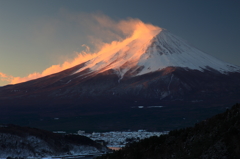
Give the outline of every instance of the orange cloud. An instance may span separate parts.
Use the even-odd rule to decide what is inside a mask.
[[[25,77],[15,77],[11,78],[10,83],[13,84],[19,83],[35,79],[42,77],[59,72],[72,67],[82,63],[94,57],[96,55],[94,54],[87,54],[84,52],[80,52],[82,53],[78,54],[76,58],[72,60],[68,61],[66,61],[62,64],[57,65],[53,65],[50,67],[41,72],[42,73],[36,72],[32,73]]]
[[[0,74],[0,80],[3,81],[11,82],[14,77],[3,73],[1,71]]]
[[[0,77],[2,78],[6,78],[8,76],[5,74],[0,72]]]
[[[122,20],[117,22],[104,15],[91,15],[93,21],[92,24],[95,23],[95,25],[90,27],[99,33],[103,33],[105,39],[109,38],[110,39],[114,37],[117,39],[109,43],[106,43],[98,39],[92,38],[92,42],[98,49],[98,51],[90,52],[90,48],[85,44],[81,45],[86,48],[85,51],[78,53],[75,58],[71,60],[67,60],[61,64],[57,65],[53,65],[40,73],[36,72],[32,73],[25,77],[16,77],[8,78],[11,84],[19,83],[38,78],[59,72],[66,69],[70,68],[81,63],[100,56],[95,62],[89,64],[89,68],[95,66],[97,61],[103,61],[107,62],[107,59],[114,53],[120,50],[124,50],[128,49],[128,44],[133,41],[137,39],[136,46],[141,45],[145,43],[155,36],[160,30],[160,28],[149,24],[144,23],[138,19],[132,19]],[[6,78],[4,74],[0,74],[0,76]],[[139,58],[141,54],[135,56]]]

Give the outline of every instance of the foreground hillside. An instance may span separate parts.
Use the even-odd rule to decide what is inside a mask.
[[[0,157],[19,157],[23,158],[32,157],[43,157],[50,156],[67,155],[71,155],[95,153],[100,153],[108,150],[107,148],[98,144],[92,140],[86,137],[78,135],[67,135],[55,134],[51,132],[34,128],[16,126],[14,125],[2,125],[0,128]]]
[[[194,127],[171,131],[168,135],[163,135],[159,137],[153,137],[136,142],[129,145],[119,151],[117,151],[112,154],[108,154],[98,158],[99,159],[165,159],[175,158],[188,159],[209,159],[207,158],[216,159],[240,159],[240,104],[235,104],[230,110],[226,110],[226,112],[217,115],[211,118],[196,124]]]

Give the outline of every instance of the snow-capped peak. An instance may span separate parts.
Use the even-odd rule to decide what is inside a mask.
[[[110,45],[103,48],[100,52],[98,56],[90,60],[86,63],[84,67],[77,71],[76,73],[88,68],[94,72],[99,73],[111,69],[115,70],[119,75],[122,78],[126,72],[139,70],[138,72],[131,75],[135,76],[157,71],[163,69],[167,67],[180,67],[188,69],[204,71],[206,69],[213,69],[225,74],[229,72],[240,72],[240,67],[219,60],[193,47],[182,39],[172,34],[165,30],[160,28],[149,30],[139,33],[128,38],[120,42],[115,42]]]
[[[156,71],[170,66],[175,67],[180,67],[188,69],[204,71],[204,69],[210,69],[208,68],[214,69],[222,73],[233,72],[237,71],[238,72],[240,71],[240,67],[219,60],[197,49],[189,44],[184,40],[176,36],[165,30],[163,30],[156,36],[152,39],[151,43],[145,53],[141,57],[138,63],[139,66],[144,66],[144,69],[137,75],[141,75],[149,72],[150,71]]]

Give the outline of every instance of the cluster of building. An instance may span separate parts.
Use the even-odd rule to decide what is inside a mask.
[[[169,131],[161,132],[148,132],[144,130],[140,130],[132,132],[131,131],[123,132],[114,131],[101,133],[96,132],[90,133],[92,134],[86,133],[83,131],[79,130],[78,133],[80,135],[86,136],[90,138],[95,141],[100,142],[100,143],[103,142],[109,147],[123,147],[128,143],[134,141],[138,141],[142,139],[151,137],[152,136],[158,136],[169,133],[167,132]]]

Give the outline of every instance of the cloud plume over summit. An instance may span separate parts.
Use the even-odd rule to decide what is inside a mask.
[[[149,39],[153,38],[160,29],[159,27],[151,25],[152,24],[147,24],[138,19],[129,18],[125,20],[115,21],[109,17],[105,15],[101,14],[84,14],[76,15],[68,13],[63,10],[63,17],[73,22],[79,23],[79,25],[86,25],[92,32],[92,34],[88,36],[95,49],[93,52],[87,45],[83,44],[82,43],[82,47],[85,47],[85,50],[80,52],[75,52],[76,56],[72,59],[67,59],[61,64],[53,65],[47,68],[41,72],[35,72],[31,73],[25,77],[16,77],[8,76],[12,78],[7,78],[2,74],[0,79],[10,81],[11,84],[21,83],[26,81],[35,79],[59,72],[72,67],[83,62],[87,61],[100,55],[107,58],[107,57],[111,52],[115,52],[126,47],[129,42],[138,39]],[[139,42],[145,42],[140,40]]]

